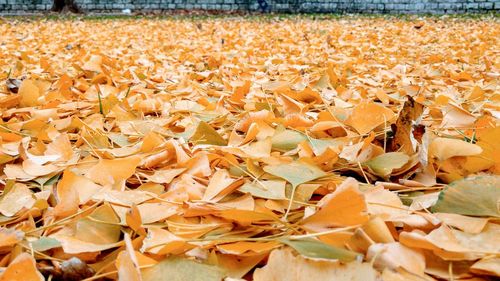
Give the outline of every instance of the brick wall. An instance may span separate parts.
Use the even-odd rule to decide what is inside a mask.
[[[330,12],[341,13],[345,12],[374,13],[433,13],[431,14],[494,12],[500,11],[500,0],[307,0],[303,1],[297,0],[267,0],[268,6],[268,11],[279,12]],[[154,11],[158,12],[177,9],[220,10],[226,11],[231,10],[241,10],[256,11],[260,10],[257,0],[113,0],[75,0],[85,12],[120,12],[124,9],[129,9],[133,11]],[[49,11],[52,5],[52,0],[0,0],[0,14],[17,14]]]

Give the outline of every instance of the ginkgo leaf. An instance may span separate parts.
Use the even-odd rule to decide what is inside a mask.
[[[436,157],[438,160],[442,161],[452,157],[459,156],[471,156],[480,154],[482,151],[481,147],[475,144],[469,143],[462,140],[447,138],[435,138],[429,146],[429,155]]]
[[[367,259],[372,261],[375,267],[382,269],[387,268],[398,270],[399,268],[403,268],[408,271],[419,276],[423,276],[425,268],[425,257],[422,252],[405,246],[396,242],[391,243],[377,244],[371,245],[367,253]]]
[[[142,229],[141,230],[142,224],[142,220],[141,215],[136,205],[135,204],[131,206],[131,207],[127,212],[125,218],[125,220],[127,224],[130,228],[136,232],[141,233]]]
[[[307,137],[303,134],[296,131],[285,129],[281,127],[277,129],[271,140],[272,142],[272,148],[277,150],[288,151],[296,148],[298,144],[302,142],[307,140]]]
[[[225,273],[218,267],[200,263],[192,260],[177,258],[169,258],[162,261],[151,268],[142,270],[142,281],[183,281],[187,280],[198,281],[220,281],[225,277]]]
[[[280,239],[279,241],[295,249],[297,252],[306,257],[318,259],[332,259],[339,260],[343,262],[348,262],[360,259],[362,256],[358,253],[347,250],[340,248],[334,247],[317,240],[313,239],[299,239],[295,240],[289,239]]]
[[[5,228],[1,227],[3,228],[0,228],[0,251],[7,249],[19,242],[24,238],[24,233],[18,230],[11,229]]]
[[[33,196],[33,194],[27,186],[23,184],[16,183],[11,189],[8,193],[4,194],[0,200],[0,213],[6,216],[14,216],[18,212],[24,208],[31,208],[36,201]]]
[[[407,101],[404,103],[403,107],[395,124],[391,127],[394,133],[394,137],[390,143],[392,151],[398,151],[403,152],[409,155],[415,153],[414,144],[412,141],[412,137],[413,123],[422,115],[424,107],[422,104],[418,103],[410,96],[409,96]]]
[[[139,263],[134,251],[132,243],[129,235],[126,232],[124,235],[124,239],[126,247],[125,251],[120,252],[117,258],[115,263],[118,270],[118,276],[119,280],[134,281],[142,281],[141,272],[139,268]]]
[[[58,184],[58,186],[63,184],[63,188],[69,191],[69,194],[73,189],[77,193],[78,197],[78,204],[83,204],[90,200],[92,196],[98,193],[103,187],[95,183],[88,178],[80,175],[75,174],[75,173],[68,169],[63,172],[63,178]]]
[[[368,133],[380,125],[385,124],[389,126],[391,121],[395,115],[393,111],[381,105],[370,102],[363,102],[356,106],[353,111],[347,122],[347,123],[358,131],[359,134],[364,134]]]
[[[485,216],[500,217],[500,211],[499,207],[500,197],[500,176],[492,175],[494,176],[481,176],[473,178],[469,178],[453,182],[440,193],[438,201],[432,208],[432,212],[450,213],[475,216]]]
[[[22,253],[14,259],[0,276],[0,281],[41,281],[45,280],[42,274],[37,270],[35,260],[30,254],[26,253]]]
[[[285,218],[287,218],[288,214],[292,208],[292,203],[295,198],[295,194],[297,186],[303,183],[311,181],[326,175],[322,170],[315,166],[304,162],[297,162],[299,161],[286,164],[281,164],[272,166],[268,166],[264,167],[264,171],[278,177],[282,178],[286,180],[292,184],[292,191],[290,195],[290,198],[286,213],[285,214]]]
[[[461,215],[457,214],[449,213],[434,213],[435,216],[442,221],[443,224],[454,227],[468,233],[472,233],[477,234],[482,232],[482,231],[489,221],[489,218],[475,217]]]
[[[54,209],[55,215],[60,217],[65,216],[71,215],[77,212],[79,207],[79,199],[77,189],[73,184],[74,174],[68,170],[63,174],[62,178],[57,185],[57,191],[58,203]]]
[[[123,244],[122,241],[111,243],[106,244],[98,243],[100,241],[89,242],[81,240],[72,236],[60,235],[56,234],[49,236],[55,239],[59,242],[64,252],[68,254],[74,254],[89,253],[98,252],[102,251],[121,246]]]
[[[241,186],[238,190],[242,192],[248,192],[254,196],[262,198],[278,200],[282,200],[286,199],[285,192],[286,182],[281,180],[262,180],[258,182],[248,182]]]
[[[275,176],[279,177],[284,179],[290,183],[295,187],[300,184],[308,182],[327,175],[319,168],[311,164],[299,161],[286,164],[282,164],[264,167],[264,171]]]
[[[191,141],[196,143],[197,144],[209,144],[214,145],[225,146],[227,143],[225,139],[220,136],[218,132],[211,126],[207,123],[203,121],[200,121],[194,133],[191,137],[190,139]]]
[[[178,211],[178,205],[172,204],[165,202],[160,202],[158,203],[144,203],[137,206],[139,212],[141,217],[142,223],[147,224],[163,220],[177,213]]]
[[[252,242],[240,241],[242,242],[230,243],[217,246],[217,249],[223,253],[226,254],[240,255],[245,253],[258,254],[265,253],[270,251],[280,245],[277,241],[261,242]]]
[[[118,256],[116,262],[116,266],[118,269],[118,276],[119,280],[134,281],[138,281],[142,280],[141,276],[140,276],[135,267],[132,260],[126,251],[122,251]]]
[[[21,96],[20,106],[25,107],[35,106],[38,105],[38,99],[40,96],[40,91],[39,89],[32,80],[26,79],[21,84],[19,88],[18,94]]]
[[[157,183],[170,183],[174,178],[183,173],[186,169],[184,168],[179,168],[177,169],[165,169],[157,170],[152,174],[154,175],[146,175],[144,174],[145,177],[152,182]]]
[[[319,205],[319,210],[302,221],[302,225],[307,228],[314,229],[326,229],[334,227],[362,224],[368,221],[367,206],[364,195],[359,191],[358,182],[352,178],[347,178],[342,184],[338,186],[335,192],[329,194],[323,198]]]
[[[84,218],[78,221],[76,225],[76,232],[75,237],[83,241],[99,244],[111,244],[119,241],[120,231],[120,227],[118,224],[120,221],[113,209],[109,204],[104,204],[91,213],[88,218]]]
[[[332,147],[336,148],[340,146],[344,142],[332,139],[318,139],[310,138],[309,141],[310,142],[314,152],[316,155],[320,155],[324,153],[326,149]]]
[[[3,153],[4,152],[0,152],[0,165],[11,162],[11,161],[15,159],[15,157],[11,156],[8,155]]]
[[[238,188],[238,182],[234,179],[230,178],[229,173],[225,170],[217,170],[213,175],[208,186],[207,187],[205,192],[201,200],[214,200],[217,198],[219,199],[225,195]]]
[[[97,183],[104,185],[109,184],[113,184],[121,180],[125,180],[134,174],[136,167],[140,164],[141,158],[137,156],[130,156],[130,157],[114,159],[100,159],[99,162],[88,171],[87,176],[91,179]]]
[[[141,252],[145,252],[149,253],[162,255],[167,254],[178,254],[183,253],[191,248],[193,248],[183,239],[173,234],[169,231],[156,227],[149,227],[148,230],[148,234],[142,245]]]
[[[488,257],[482,259],[474,264],[470,268],[472,272],[482,274],[496,276],[500,276],[500,258],[498,257]]]
[[[400,152],[388,152],[390,153],[385,153],[373,158],[363,164],[367,166],[376,174],[382,177],[386,177],[390,175],[394,169],[397,169],[402,167],[408,162],[410,158],[407,154]]]
[[[465,233],[465,232],[448,227],[450,226],[443,225],[427,234],[420,231],[406,232],[401,233],[399,239],[401,244],[413,248],[419,248],[431,250],[437,255],[447,260],[451,259],[466,260],[474,260],[492,255],[496,255],[500,254],[500,237],[498,234],[500,230],[500,226],[493,223],[488,223],[482,232],[478,234]]]
[[[82,67],[83,70],[99,72],[102,72],[101,63],[102,65],[102,57],[98,55],[91,55],[90,57],[85,63]]]
[[[263,254],[246,256],[233,255],[223,254],[216,255],[217,261],[215,264],[225,272],[226,272],[228,277],[225,278],[226,281],[241,281],[243,277],[265,258],[268,254],[267,253]]]
[[[317,260],[305,258],[301,256],[294,256],[292,252],[288,249],[279,249],[272,252],[269,258],[267,265],[256,270],[253,276],[253,280],[258,281],[278,281],[282,280],[293,281],[311,280],[340,281],[373,281],[378,280],[378,273],[373,269],[369,263],[350,262],[345,264],[342,264],[336,261],[324,260]]]
[[[42,252],[53,248],[61,247],[61,243],[56,239],[48,237],[41,237],[41,238],[37,240],[30,243],[34,250]]]

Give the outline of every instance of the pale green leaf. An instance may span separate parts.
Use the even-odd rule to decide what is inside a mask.
[[[41,237],[41,238],[32,242],[30,242],[33,249],[33,250],[42,252],[53,248],[61,247],[61,243],[56,239],[49,237]]]
[[[377,175],[382,177],[386,177],[390,175],[394,169],[402,168],[408,162],[410,158],[407,154],[400,152],[390,152],[388,153],[382,154],[364,163],[367,166]]]
[[[174,258],[170,258],[162,261],[151,268],[142,270],[142,281],[184,281],[188,280],[193,281],[221,281],[225,276],[223,270],[215,266],[208,265],[186,259]]]
[[[331,246],[320,241],[313,239],[308,238],[306,239],[295,240],[287,239],[279,239],[280,242],[289,246],[296,250],[297,252],[306,257],[312,258],[325,259],[334,259],[339,260],[343,262],[348,262],[356,260],[362,257],[360,254],[355,252],[340,248]]]
[[[322,177],[326,176],[326,173],[316,166],[303,162],[298,161],[286,164],[282,164],[264,167],[264,171],[275,176],[282,178],[289,182],[294,188],[300,184],[308,182],[316,179]]]
[[[432,208],[432,212],[447,213],[451,213],[475,216],[483,216],[500,217],[500,212],[499,208],[500,200],[500,176],[493,175],[491,176],[484,176],[459,180],[452,183],[442,191],[437,202]]]
[[[262,180],[259,182],[248,182],[239,188],[239,191],[249,193],[256,197],[277,200],[286,200],[285,191],[286,182],[282,180]]]
[[[278,128],[272,138],[272,148],[278,150],[283,151],[287,151],[295,149],[298,145],[300,143],[307,140],[307,138],[304,134],[291,130],[286,129],[282,128]]]
[[[110,205],[106,203],[99,207],[91,214],[89,216],[79,220],[76,225],[76,233],[75,237],[80,240],[97,244],[108,244],[118,242],[120,239],[121,231],[120,220]]]
[[[310,138],[309,141],[315,154],[320,155],[324,153],[327,148],[332,147],[337,147],[344,143],[343,142],[338,140],[330,139],[318,139]]]
[[[194,142],[197,144],[206,144],[224,146],[228,143],[217,133],[217,131],[207,123],[203,121],[201,121],[198,125],[193,135],[191,136],[190,141]]]

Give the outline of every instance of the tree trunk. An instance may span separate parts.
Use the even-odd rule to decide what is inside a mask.
[[[80,10],[75,0],[54,0],[52,8],[52,11],[59,12],[67,12],[67,11],[75,13],[79,13],[81,11]]]

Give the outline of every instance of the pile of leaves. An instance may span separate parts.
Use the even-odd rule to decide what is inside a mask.
[[[500,23],[495,19],[437,19],[407,20],[376,18],[348,18],[332,20],[225,17],[205,19],[48,20],[20,21],[11,19],[0,24],[0,280],[201,280],[488,280],[500,276],[500,93]]]

